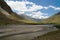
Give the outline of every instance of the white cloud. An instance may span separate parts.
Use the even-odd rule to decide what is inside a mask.
[[[60,7],[54,7],[54,6],[51,6],[51,5],[47,7],[44,6],[41,6],[41,5],[37,5],[34,3],[33,2],[29,2],[29,1],[12,1],[12,0],[9,1],[6,1],[7,3],[11,7],[12,10],[17,10],[18,11],[18,14],[24,14],[26,11],[31,12],[31,14],[25,14],[30,16],[34,18],[48,18],[48,14],[45,13],[42,13],[41,11],[38,11],[38,12],[33,12],[33,11],[41,10],[41,9],[46,9],[46,10],[50,8],[53,8],[54,10],[60,10]],[[29,4],[33,6],[30,6],[30,7],[29,6],[27,7],[26,4]],[[29,7],[29,8],[28,7]],[[44,16],[45,15],[45,16]]]
[[[17,12],[17,14],[24,14],[24,12],[20,11],[21,12]]]
[[[49,8],[53,8],[55,10],[60,10],[60,7],[57,7],[50,5]]]
[[[60,10],[60,8],[58,7],[56,8],[54,9],[56,10]]]
[[[48,14],[43,13],[39,11],[37,12],[30,12],[33,14],[25,14],[32,17],[33,18],[44,19],[49,17]]]
[[[49,7],[42,7],[47,10]]]
[[[44,19],[49,17],[48,14],[43,13],[39,11],[37,12],[33,12],[33,16],[31,17],[36,18],[38,18],[42,19],[43,18]]]
[[[35,11],[39,9],[42,9],[43,7],[39,5],[37,5],[31,2],[27,1],[26,2],[24,1],[20,1],[22,2],[18,1],[14,2],[15,1],[6,1],[9,6],[13,9],[21,11]],[[26,4],[31,4],[33,6],[28,9],[26,6]]]

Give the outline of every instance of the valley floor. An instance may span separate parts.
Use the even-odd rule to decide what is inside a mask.
[[[33,38],[38,36],[41,35],[45,34],[52,31],[56,31],[58,29],[56,27],[52,27],[52,25],[8,25],[4,26],[0,26],[0,40],[32,40]]]

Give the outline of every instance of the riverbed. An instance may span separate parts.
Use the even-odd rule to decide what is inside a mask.
[[[3,25],[5,26],[0,26],[0,40],[29,40],[33,39],[33,38],[47,33],[52,31],[59,30],[55,27],[52,26],[54,25]]]

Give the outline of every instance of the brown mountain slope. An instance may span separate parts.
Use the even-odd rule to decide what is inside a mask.
[[[12,13],[13,13],[10,7],[8,6],[4,0],[0,0],[0,7],[2,8],[11,14]]]
[[[23,18],[19,16],[11,10],[11,9],[6,3],[4,0],[0,0],[0,24],[22,24],[21,20],[20,22],[16,20],[18,20],[18,17],[19,19],[23,19]]]

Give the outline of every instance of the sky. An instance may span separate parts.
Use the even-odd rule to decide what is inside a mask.
[[[33,18],[44,19],[49,17],[55,14],[56,13],[60,12],[60,0],[5,0],[8,5],[10,6],[13,11],[20,15],[23,14],[24,14]]]

